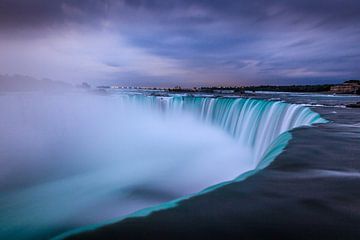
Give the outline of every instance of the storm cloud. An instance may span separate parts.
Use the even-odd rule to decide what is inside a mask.
[[[238,0],[159,1],[131,0],[115,1],[111,0],[57,1],[36,0],[30,1],[0,0],[0,74],[21,74],[70,82],[89,81],[99,83],[114,83],[128,85],[175,86],[283,84],[310,84],[328,82],[337,82],[360,77],[360,2],[351,0],[343,1],[306,0],[302,1],[288,0]]]

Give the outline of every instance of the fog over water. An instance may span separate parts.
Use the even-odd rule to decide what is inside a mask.
[[[252,167],[252,157],[245,148],[241,148],[233,138],[220,129],[197,121],[192,115],[184,113],[180,116],[176,114],[165,114],[132,104],[124,104],[119,96],[101,96],[86,94],[47,95],[14,93],[0,96],[0,109],[2,117],[0,121],[0,159],[2,168],[0,170],[0,225],[4,228],[0,232],[0,238],[14,237],[14,230],[22,229],[16,233],[18,238],[48,236],[68,228],[99,222],[130,213],[136,210],[202,190],[208,186],[234,178]]]
[[[0,170],[0,239],[45,239],[75,228],[91,224],[96,224],[126,216],[131,213],[192,194],[196,194],[219,183],[242,180],[241,174],[254,169],[253,173],[265,167],[282,152],[292,135],[285,132],[297,127],[326,122],[320,115],[303,106],[276,101],[228,97],[184,96],[180,95],[162,96],[153,96],[138,92],[126,93],[109,91],[109,94],[92,94],[78,91],[63,93],[42,93],[38,92],[18,93],[5,93],[0,96],[0,111],[3,116],[0,120],[0,159],[2,168]],[[164,203],[160,208],[168,206]],[[152,212],[148,208],[145,212]]]

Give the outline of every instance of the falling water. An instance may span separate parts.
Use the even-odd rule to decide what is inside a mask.
[[[179,96],[171,97],[145,97],[140,95],[134,96],[137,100],[167,113],[178,114],[185,112],[191,112],[201,121],[205,123],[209,123],[224,130],[229,134],[242,146],[251,149],[253,158],[256,166],[272,142],[283,133],[297,127],[304,126],[309,126],[316,123],[324,123],[327,121],[320,117],[320,115],[301,105],[284,103],[285,102],[240,98],[228,98],[198,97]]]
[[[309,108],[298,105],[254,99],[177,96],[165,97],[154,96],[118,94],[103,96],[94,96],[86,94],[40,96],[32,94],[1,95],[0,110],[4,117],[0,121],[0,153],[2,168],[0,172],[0,239],[45,239],[73,228],[110,220],[148,207],[156,206],[137,214],[144,215],[154,210],[175,205],[172,200],[218,186],[225,182],[242,180],[247,173],[253,173],[269,164],[285,147],[289,139],[288,131],[296,127],[326,122],[316,113],[312,112]]]

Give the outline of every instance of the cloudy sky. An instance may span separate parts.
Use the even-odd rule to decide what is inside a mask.
[[[309,84],[333,82],[339,82],[343,80],[360,78],[360,0],[354,0],[175,0],[53,0],[0,0],[0,74],[19,74],[74,83],[85,81],[98,84],[115,83],[124,85],[161,86],[246,85],[269,84]]]

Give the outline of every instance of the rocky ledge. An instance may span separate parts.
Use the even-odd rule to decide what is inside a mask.
[[[347,107],[352,108],[360,108],[360,102],[356,102],[358,103],[350,104],[346,105]]]

